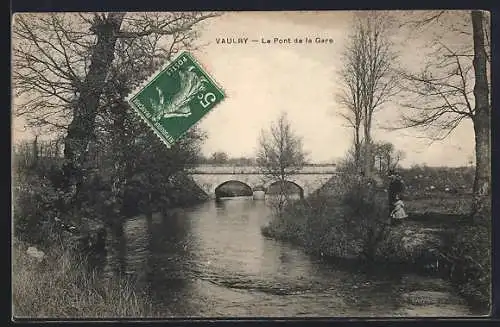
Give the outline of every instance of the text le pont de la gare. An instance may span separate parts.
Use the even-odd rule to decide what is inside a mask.
[[[234,45],[255,43],[266,44],[333,44],[334,40],[332,38],[316,37],[305,37],[301,38],[297,37],[291,38],[293,37],[281,38],[277,37],[271,38],[262,37],[259,39],[252,39],[247,37],[231,38],[225,37],[227,38],[216,38],[215,40],[217,44],[226,45]]]

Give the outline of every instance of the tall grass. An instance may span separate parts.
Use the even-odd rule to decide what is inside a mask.
[[[14,318],[122,318],[126,317],[133,318],[155,317],[160,316],[153,309],[152,304],[145,294],[137,294],[132,284],[125,280],[119,280],[103,279],[93,271],[89,271],[66,252],[58,248],[52,248],[48,250],[48,254],[43,262],[37,262],[26,254],[26,244],[15,241],[13,245],[12,286],[12,292],[13,314]]]

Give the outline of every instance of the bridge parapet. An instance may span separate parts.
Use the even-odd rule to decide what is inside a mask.
[[[263,174],[258,166],[244,166],[222,165],[218,165],[204,164],[193,168],[190,170],[190,174],[222,174],[226,175],[231,174],[237,175],[246,174]],[[337,174],[337,167],[334,165],[315,165],[313,166],[304,166],[298,174]]]

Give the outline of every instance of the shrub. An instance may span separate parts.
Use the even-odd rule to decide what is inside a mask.
[[[14,196],[13,215],[14,234],[22,240],[29,240],[34,243],[49,243],[57,239],[57,234],[54,229],[53,218],[59,216],[59,212],[57,204],[61,196],[52,186],[48,178],[33,174],[23,173],[25,174],[18,174],[14,182],[13,195]]]
[[[269,225],[261,229],[264,235],[300,244],[308,251],[316,254],[334,257],[349,258],[357,257],[368,260],[375,259],[376,251],[380,243],[385,239],[387,231],[387,207],[380,202],[385,200],[385,196],[381,197],[370,181],[355,178],[351,179],[344,178],[334,185],[335,191],[334,195],[327,195],[318,193],[305,200],[287,203],[280,215],[275,215]]]
[[[345,207],[343,232],[352,237],[356,243],[360,244],[362,257],[367,260],[374,260],[379,246],[387,237],[389,223],[388,218],[388,208],[385,204],[385,196],[377,192],[374,185],[365,180],[359,182],[349,183],[343,197],[342,202]]]
[[[452,280],[457,286],[460,293],[466,298],[470,299],[473,303],[482,307],[491,305],[491,230],[486,226],[467,226],[460,229],[455,238],[447,255],[452,258],[454,267],[451,273]]]

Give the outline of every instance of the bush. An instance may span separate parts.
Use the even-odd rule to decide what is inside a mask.
[[[469,226],[467,227],[462,227],[458,232],[447,254],[453,261],[453,268],[451,272],[451,279],[457,286],[460,293],[474,304],[483,307],[491,307],[491,230],[486,226]]]
[[[29,240],[30,242],[38,244],[43,243],[49,243],[55,241],[58,236],[54,228],[53,219],[59,216],[59,212],[57,204],[61,196],[52,186],[48,178],[33,174],[24,173],[17,175],[14,184],[13,194],[14,198],[13,215],[14,235],[25,241]]]
[[[262,233],[266,236],[289,241],[299,244],[308,251],[319,255],[342,258],[361,258],[367,260],[374,260],[378,246],[386,237],[388,221],[387,207],[382,204],[386,196],[378,194],[373,185],[366,180],[344,179],[335,185],[335,195],[329,196],[318,193],[305,200],[293,202],[286,204],[281,215],[275,215],[269,225],[262,228]]]
[[[344,196],[343,202],[346,208],[346,215],[347,217],[345,230],[351,235],[353,235],[357,241],[361,243],[361,253],[366,260],[374,260],[377,253],[378,248],[387,237],[389,222],[389,214],[387,205],[385,205],[385,194],[378,194],[373,186],[368,186],[364,183],[351,184]]]

